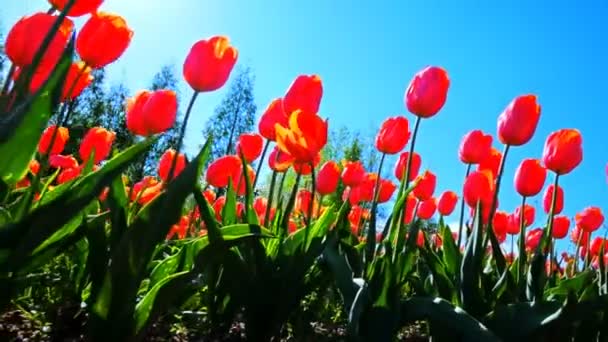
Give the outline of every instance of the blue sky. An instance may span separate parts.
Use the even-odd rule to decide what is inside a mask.
[[[512,175],[520,160],[526,157],[540,157],[546,134],[560,128],[579,128],[584,139],[584,161],[576,170],[561,179],[566,193],[566,214],[570,216],[587,205],[597,205],[608,211],[608,188],[605,171],[608,154],[605,84],[608,74],[604,64],[608,57],[606,44],[608,5],[602,0],[589,0],[575,5],[573,1],[435,1],[429,0],[364,2],[313,0],[309,1],[163,0],[106,0],[101,9],[122,14],[135,32],[132,45],[120,61],[109,67],[111,80],[126,82],[132,91],[145,87],[162,64],[175,63],[179,70],[190,45],[199,39],[218,34],[228,35],[240,52],[239,63],[251,66],[256,74],[255,95],[259,110],[263,110],[272,98],[281,96],[296,75],[316,73],[323,79],[325,91],[320,114],[329,118],[331,127],[345,125],[360,130],[378,127],[385,117],[406,113],[403,103],[404,90],[415,72],[428,65],[440,65],[448,70],[452,83],[446,106],[435,118],[423,121],[416,150],[423,156],[423,167],[430,167],[438,176],[438,194],[445,189],[461,190],[464,167],[458,160],[457,150],[461,137],[470,129],[480,129],[495,134],[497,116],[516,95],[536,93],[542,106],[541,122],[533,140],[525,146],[513,149],[508,159],[501,197],[501,208],[510,211],[520,202],[512,188]],[[201,138],[200,130],[225,92],[220,91],[199,97],[188,131],[187,142],[188,152],[193,153]],[[22,0],[5,3],[0,14],[5,32],[21,15],[48,8],[44,0]],[[184,83],[183,102],[191,93]]]

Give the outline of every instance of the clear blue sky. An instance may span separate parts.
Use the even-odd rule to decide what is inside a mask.
[[[543,109],[539,127],[534,138],[528,145],[514,149],[509,156],[500,207],[511,212],[519,201],[512,188],[512,175],[520,160],[526,157],[540,157],[545,137],[553,130],[566,127],[581,129],[584,142],[584,161],[575,171],[563,178],[562,184],[566,192],[566,214],[573,216],[575,212],[589,205],[598,205],[608,211],[608,187],[605,173],[608,151],[606,108],[608,104],[606,89],[608,51],[605,42],[608,31],[608,6],[604,0],[590,0],[576,4],[571,1],[434,1],[430,0],[365,2],[314,0],[309,1],[163,0],[106,0],[101,9],[122,14],[135,32],[133,43],[122,59],[109,68],[111,79],[125,82],[133,91],[146,86],[162,64],[175,63],[179,69],[190,46],[196,40],[217,34],[227,34],[240,52],[239,61],[253,67],[257,79],[255,93],[258,109],[263,110],[272,98],[280,96],[296,75],[303,73],[316,73],[322,76],[325,90],[320,113],[329,119],[332,126],[346,125],[361,130],[377,127],[385,117],[406,113],[402,94],[414,73],[427,65],[440,65],[448,70],[452,83],[446,106],[434,119],[423,121],[417,147],[423,158],[423,167],[429,167],[438,174],[438,193],[445,189],[461,190],[464,167],[458,162],[457,149],[461,138],[467,131],[478,128],[495,134],[497,116],[514,96],[527,93],[537,93]],[[200,140],[200,130],[224,92],[199,97],[188,131],[188,152],[193,153]],[[5,30],[22,15],[49,7],[44,0],[22,0],[5,3],[0,16]],[[185,103],[190,93],[184,84],[183,95]]]

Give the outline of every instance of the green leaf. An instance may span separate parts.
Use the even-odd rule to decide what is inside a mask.
[[[348,262],[346,255],[340,251],[340,246],[335,233],[329,240],[323,254],[324,259],[328,264],[331,270],[338,288],[343,298],[344,306],[347,311],[350,311],[353,302],[356,295],[359,290],[359,286],[354,281],[353,276],[353,272]]]
[[[74,41],[72,39],[58,64],[55,67],[51,75],[45,82],[37,93],[23,103],[17,105],[16,110],[0,118],[0,137],[0,156],[11,156],[4,159],[0,165],[0,178],[5,182],[11,185],[15,184],[26,174],[30,162],[35,155],[40,138],[46,126],[58,103],[58,92],[62,87],[73,58]]]
[[[459,267],[461,263],[461,259],[462,257],[460,251],[456,245],[449,227],[443,224],[443,217],[440,220],[440,231],[442,242],[442,255],[443,261],[446,266],[446,270],[448,274],[452,277],[457,277],[459,272]]]
[[[450,333],[452,340],[473,341],[488,342],[501,340],[496,336],[485,326],[459,307],[454,306],[444,299],[439,298],[417,297],[413,297],[401,302],[401,314],[400,325],[404,325],[410,323],[421,320],[429,320],[431,324],[432,329],[441,329]]]
[[[528,302],[512,304],[498,307],[493,311],[488,314],[484,320],[490,329],[505,341],[530,340],[533,333],[537,333],[541,329],[546,328],[550,324],[559,318],[562,311],[562,303],[553,301],[551,302],[541,302],[533,304]]]
[[[440,295],[444,298],[450,301],[456,301],[458,304],[458,295],[455,287],[446,272],[446,268],[439,257],[432,250],[425,233],[424,241],[425,239],[425,246],[419,249],[433,275],[435,283]]]
[[[482,273],[482,262],[485,251],[482,247],[483,224],[481,218],[481,205],[478,203],[475,213],[472,236],[467,243],[462,261],[460,275],[460,290],[461,302],[465,310],[475,316],[482,313],[483,297],[481,289],[480,277]]]

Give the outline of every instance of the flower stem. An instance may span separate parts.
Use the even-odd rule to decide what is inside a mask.
[[[252,191],[256,192],[255,191],[255,188],[257,184],[259,177],[260,172],[262,167],[265,156],[270,145],[270,140],[266,140],[260,159],[259,159],[257,168],[254,180],[252,186]]]
[[[517,283],[523,290],[523,280],[524,270],[526,262],[527,257],[525,247],[525,222],[524,209],[526,201],[526,197],[522,196],[521,206],[520,209],[519,226],[520,232],[519,230],[518,251],[518,266]]]
[[[168,181],[174,180],[173,178],[178,157],[183,144],[183,140],[184,138],[187,125],[193,106],[200,92],[195,91],[192,96],[188,105],[184,120],[181,127],[176,149],[176,153],[172,161],[171,167],[168,176]]]
[[[463,195],[461,199],[460,214],[459,222],[458,241],[457,246],[459,247],[461,246],[463,229],[464,220],[464,216],[465,204],[464,197]],[[467,167],[465,175],[465,180],[470,174],[472,168],[472,164],[468,164]],[[466,244],[466,239],[465,242]]]
[[[374,194],[371,210],[371,215],[368,227],[366,242],[366,252],[365,257],[366,264],[370,262],[373,256],[375,250],[376,234],[376,213],[378,201],[381,178],[381,172],[386,155],[384,152],[381,157],[378,169],[377,177],[375,185],[373,194]]]
[[[407,164],[406,166],[406,170],[404,175],[405,179],[405,189],[407,189],[409,185],[409,179],[411,172],[411,166],[417,135],[419,128],[421,120],[421,117],[417,116],[416,119],[412,135],[412,139],[410,145]]]
[[[271,211],[273,201],[275,184],[276,184],[277,172],[273,171],[272,175],[271,180],[268,197],[266,210],[265,213],[263,225],[268,226],[269,226],[270,211]]]

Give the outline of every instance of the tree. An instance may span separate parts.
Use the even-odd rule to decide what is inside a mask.
[[[228,154],[235,153],[235,145],[239,135],[253,130],[257,107],[254,101],[253,90],[255,78],[252,74],[250,67],[236,69],[235,76],[230,85],[228,92],[216,109],[213,115],[206,124],[203,133],[205,138],[213,137],[213,141],[210,158],[207,160],[211,161],[223,155]]]

